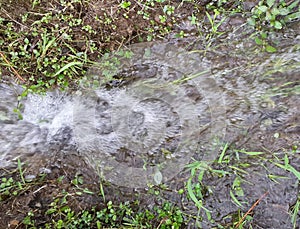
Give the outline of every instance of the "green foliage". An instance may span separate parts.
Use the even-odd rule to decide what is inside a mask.
[[[233,221],[234,227],[230,227],[233,228],[235,228],[242,229],[246,227],[247,229],[247,223],[251,222],[253,218],[251,215],[247,215],[243,222],[238,226],[237,225],[243,217],[244,216],[243,212],[239,209],[234,215],[233,213]],[[251,224],[249,228],[252,228]]]
[[[206,48],[208,48],[212,46],[214,40],[223,34],[225,33],[219,30],[219,29],[226,19],[226,15],[222,14],[221,13],[218,9],[214,9],[213,12],[213,16],[211,16],[211,14],[206,11],[205,13],[210,25],[209,31],[205,36],[206,42],[207,40]],[[217,19],[220,17],[221,17],[221,19]]]
[[[32,218],[34,217],[34,213],[31,211],[30,210],[27,214],[27,216],[23,219],[23,223],[26,227],[27,228],[37,228],[33,225],[35,225],[35,222]]]
[[[238,199],[237,197],[242,197],[244,196],[244,192],[241,186],[242,181],[241,177],[237,176],[234,180],[230,191],[230,195],[234,203],[240,207],[242,206],[242,204]]]
[[[159,228],[181,228],[184,222],[183,213],[180,209],[170,202],[165,201],[160,205],[156,205],[149,209],[145,208],[141,209],[138,200],[134,200],[131,202],[121,202],[117,204],[110,201],[104,204],[99,203],[102,207],[97,206],[79,211],[73,210],[71,206],[75,197],[81,197],[83,194],[94,195],[96,194],[82,187],[84,180],[81,175],[76,175],[70,182],[71,187],[70,191],[62,190],[53,197],[53,201],[46,206],[43,210],[37,214],[35,210],[31,210],[23,217],[22,224],[27,228],[54,228],[68,228],[72,229],[83,228],[103,228],[107,227],[120,228],[124,227],[137,228],[153,228],[153,225],[159,225]],[[14,172],[19,173],[17,179],[10,177],[5,177],[1,178],[0,189],[0,202],[17,195],[21,195],[31,188],[37,190],[48,187],[44,185],[38,188],[35,187],[42,180],[35,179],[31,181],[26,181],[24,177],[24,172],[20,161],[18,167]],[[38,220],[41,216],[49,220],[42,225]],[[61,183],[64,177],[59,177],[56,182]]]
[[[179,208],[173,206],[170,202],[165,202],[161,207],[155,206],[151,211],[146,209],[138,212],[134,211],[129,202],[121,203],[118,205],[114,205],[112,201],[107,201],[106,207],[97,210],[93,208],[90,210],[84,210],[76,214],[68,205],[68,200],[66,197],[70,194],[65,193],[63,197],[55,199],[50,205],[50,207],[45,214],[52,218],[52,221],[45,224],[45,228],[92,228],[113,227],[118,228],[125,226],[143,228],[152,228],[155,219],[160,223],[160,228],[179,228],[183,223],[183,214]],[[33,226],[35,226],[34,216],[30,211],[23,221],[23,224]]]
[[[129,1],[122,1],[120,5],[122,7],[120,8],[126,9],[130,7],[131,6],[131,2]]]
[[[273,53],[277,51],[277,49],[268,43],[271,43],[268,40],[268,36],[266,32],[260,32],[255,38],[255,43],[260,47],[262,51],[267,51],[265,52]]]
[[[2,39],[5,49],[0,50],[5,53],[12,66],[27,78],[27,92],[41,92],[45,89],[51,88],[54,86],[58,86],[63,89],[69,86],[70,82],[86,72],[82,67],[88,64],[87,54],[95,50],[92,44],[89,44],[89,48],[80,53],[73,43],[75,30],[81,27],[90,33],[94,32],[90,26],[84,24],[81,18],[66,11],[65,13],[52,14],[52,11],[37,15],[29,13],[22,15],[22,23],[29,23],[34,20],[30,28],[28,28],[21,33],[17,33],[19,25],[11,22],[7,23],[3,20],[0,21],[0,29],[3,33]],[[61,4],[70,7],[77,5],[80,2],[73,0],[68,4],[61,0]],[[35,0],[32,7],[36,7],[41,3]],[[91,43],[86,35],[84,43]],[[0,62],[1,66],[4,64]]]
[[[300,209],[300,196],[298,196],[296,203],[292,206],[291,211],[291,219],[293,226],[294,229],[297,228],[297,218],[299,217]]]
[[[18,159],[18,167],[16,171],[13,172],[16,173],[18,172],[18,178],[20,179],[16,179],[12,177],[5,177],[1,178],[0,189],[0,202],[16,196],[20,194],[30,188],[31,185],[27,182],[26,181],[24,177],[24,173],[20,159]]]
[[[251,10],[251,15],[248,19],[248,24],[254,28],[258,31],[258,35],[255,37],[255,41],[258,46],[264,51],[272,53],[277,51],[276,48],[271,45],[271,41],[268,38],[268,32],[270,31],[283,29],[285,27],[286,23],[300,18],[300,8],[299,4],[300,0],[295,0],[297,1],[290,2],[283,0],[278,1],[274,0],[262,0]]]
[[[299,4],[300,0],[297,0],[292,2],[288,2],[284,0],[280,0],[279,2],[275,0],[261,0],[257,6],[253,8],[252,12],[252,16],[248,19],[248,23],[254,27],[259,30],[263,30],[267,28],[273,28],[278,30],[282,29],[285,23],[300,18],[300,9]]]
[[[175,229],[180,228],[180,227],[183,223],[183,218],[182,211],[178,208],[174,208],[169,202],[165,202],[161,208],[157,208],[157,206],[155,209],[158,215],[158,218],[162,220],[161,223],[160,228],[173,228]]]
[[[284,159],[284,164],[276,163],[275,164],[275,165],[292,173],[296,176],[299,181],[300,181],[300,172],[295,169],[289,162],[289,159],[287,154],[285,154]]]
[[[16,183],[12,177],[8,177],[10,178],[3,177],[1,180],[0,187],[0,201],[1,201],[12,195],[14,195],[13,196],[18,194],[18,191],[16,191],[13,189],[19,186],[19,183]]]
[[[212,220],[210,219],[211,211],[206,208],[205,208],[203,203],[204,199],[204,195],[206,187],[204,186],[202,182],[204,174],[207,169],[209,169],[207,164],[202,162],[196,161],[186,166],[191,172],[191,174],[187,181],[186,185],[187,193],[187,197],[192,200],[199,211],[204,210],[208,218],[208,220]],[[196,176],[196,182],[194,179]]]
[[[44,3],[39,0],[32,0],[31,5],[33,12],[29,11],[20,15],[21,21],[15,20],[11,20],[11,18],[0,18],[0,43],[3,48],[1,51],[6,57],[9,62],[9,65],[0,57],[0,66],[4,68],[13,67],[26,81],[26,88],[21,97],[25,96],[29,93],[43,93],[45,90],[57,87],[64,89],[75,86],[82,77],[86,74],[86,70],[108,50],[103,49],[111,43],[118,43],[112,35],[114,34],[118,35],[118,27],[117,18],[114,18],[109,12],[102,12],[99,16],[95,15],[92,21],[88,16],[84,17],[83,9],[89,9],[89,5],[88,1],[80,1],[76,0],[66,1],[57,1],[52,4],[50,8],[44,9]],[[152,40],[158,37],[162,37],[169,33],[171,29],[167,23],[174,20],[173,16],[176,9],[175,4],[168,3],[164,0],[151,0],[143,1],[141,0],[136,2],[130,1],[121,1],[116,10],[116,17],[120,15],[129,20],[129,16],[135,13],[138,18],[141,14],[143,19],[148,21],[149,26],[139,28],[140,38],[143,41],[142,34],[146,34],[148,41]],[[159,12],[160,23],[153,17]],[[120,35],[119,40],[123,42],[127,38]],[[51,8],[55,9],[55,13],[51,12]],[[24,28],[20,32],[20,24]],[[183,32],[178,35],[183,38]],[[35,13],[35,11],[40,11],[40,13]],[[64,9],[58,11],[56,9]]]
[[[174,14],[175,8],[174,6],[170,5],[165,5],[163,8],[163,12],[169,16],[173,14]]]

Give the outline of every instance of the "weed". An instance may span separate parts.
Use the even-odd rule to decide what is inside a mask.
[[[275,162],[275,165],[292,173],[296,176],[299,181],[300,181],[300,172],[295,169],[289,162],[289,159],[287,154],[285,154],[284,159],[284,164],[279,163]]]
[[[0,190],[0,201],[4,200],[8,197],[12,195],[12,196],[16,196],[18,193],[18,191],[14,190],[14,188],[19,187],[19,183],[15,182],[15,180],[11,177],[8,178],[4,177],[1,179]]]
[[[25,184],[25,180],[23,174],[22,166],[21,161],[22,160],[18,159],[18,168],[22,183]]]
[[[222,151],[218,160],[218,163],[222,163],[226,152],[228,148],[228,144],[227,142],[224,146]]]
[[[153,228],[153,225],[157,225],[157,228],[179,228],[183,225],[184,221],[183,213],[180,209],[170,202],[166,201],[160,205],[156,205],[150,209],[139,209],[139,201],[137,200],[130,202],[122,202],[115,204],[110,199],[104,206],[102,202],[99,208],[99,205],[86,210],[75,211],[71,206],[72,202],[76,196],[81,196],[78,192],[84,190],[80,186],[84,184],[84,178],[80,175],[76,175],[70,182],[71,186],[75,187],[74,192],[63,190],[53,196],[53,201],[43,208],[42,213],[33,209],[26,214],[20,223],[27,228],[55,228],[98,228],[109,227],[120,228],[124,227],[145,228]],[[5,200],[8,198],[2,199],[7,195],[19,195],[38,184],[37,179],[23,184],[22,177],[24,173],[21,162],[19,162],[17,170],[19,176],[17,180],[11,177],[9,178],[2,178],[0,185],[0,202]],[[42,224],[38,219],[42,217],[48,219],[47,221]],[[61,184],[64,178],[62,176],[57,179],[57,183]],[[48,187],[44,185],[34,192],[38,192],[43,187]],[[96,195],[91,192],[86,192],[87,194]],[[54,184],[55,180],[50,182]]]
[[[191,172],[191,174],[187,181],[186,185],[188,197],[192,200],[198,209],[198,217],[199,215],[201,210],[204,210],[209,221],[211,218],[211,211],[204,207],[203,203],[204,197],[203,199],[203,194],[205,191],[205,187],[202,182],[205,171],[208,169],[208,165],[205,163],[197,161],[194,162],[186,166]],[[198,172],[197,180],[194,184],[193,180],[196,175],[196,172]],[[199,216],[198,218],[197,216],[197,222],[198,220]]]
[[[175,7],[171,5],[165,5],[163,8],[163,12],[167,14],[169,16],[173,14],[174,14]]]
[[[121,8],[126,9],[130,7],[131,6],[131,2],[129,1],[122,1],[120,4]]]
[[[154,207],[153,211],[145,210],[142,212],[135,212],[131,207],[129,202],[121,203],[118,205],[114,205],[112,201],[108,201],[106,207],[96,211],[94,207],[90,211],[84,210],[77,214],[66,205],[61,207],[61,203],[65,204],[68,202],[57,199],[50,204],[51,208],[45,213],[53,217],[52,223],[47,223],[45,228],[83,228],[90,227],[101,228],[105,226],[114,227],[122,227],[122,225],[126,226],[142,228],[153,228],[151,223],[156,217],[159,222],[159,228],[179,228],[183,223],[183,213],[179,209],[168,202],[164,203],[161,207]],[[25,217],[24,221],[34,227],[34,221],[30,218],[34,216],[31,213],[30,216]]]
[[[291,211],[291,219],[293,226],[294,229],[297,227],[297,219],[299,215],[300,211],[300,196],[298,196],[298,198],[294,206],[292,206]]]
[[[261,46],[263,51],[274,52],[278,51],[269,43],[271,43],[268,39],[268,31],[276,30],[280,30],[284,27],[286,23],[300,18],[300,8],[298,5],[300,1],[298,0],[293,2],[287,2],[284,0],[279,1],[273,0],[262,0],[251,10],[251,15],[248,20],[248,24],[254,28],[259,31],[257,36],[255,37],[255,41],[257,45]]]
[[[187,36],[184,32],[185,31],[181,31],[174,36],[177,38],[183,38]]]
[[[240,207],[242,207],[242,203],[239,201],[237,197],[242,197],[244,196],[244,192],[241,186],[242,179],[238,176],[234,179],[230,192],[230,195],[234,203]]]
[[[22,167],[22,164],[19,158],[18,161],[18,166],[17,170],[13,171],[12,174],[14,174],[10,177],[4,177],[1,179],[0,188],[0,202],[7,199],[15,197],[29,189],[31,186],[31,184],[25,181],[24,175],[24,171]],[[14,178],[15,176],[20,178],[20,180]]]
[[[236,228],[241,229],[245,228],[246,224],[252,221],[253,217],[249,215],[245,216],[241,211],[240,208],[233,216],[234,227],[230,227],[232,228]],[[240,220],[244,219],[243,220],[243,221]],[[238,223],[241,222],[240,224]],[[249,228],[251,228],[250,226]]]
[[[28,227],[31,228],[35,228],[35,222],[32,218],[34,217],[34,213],[31,211],[30,210],[27,214],[27,215],[23,220],[23,224]]]
[[[248,23],[254,27],[259,30],[264,30],[268,26],[275,29],[282,29],[286,22],[291,21],[295,19],[300,19],[300,9],[298,5],[300,1],[299,0],[292,2],[287,2],[283,0],[278,2],[275,0],[261,0],[258,5],[253,8],[252,12],[252,16],[248,19]]]
[[[183,223],[183,215],[182,211],[178,208],[174,208],[169,202],[167,202],[163,204],[162,208],[157,208],[155,209],[158,215],[158,218],[161,219],[158,228],[180,228],[180,227]]]
[[[120,35],[120,39],[109,34],[113,34],[119,35],[117,31],[120,25],[116,19],[120,13],[127,19],[133,12],[142,16],[144,20],[149,20],[149,27],[138,28],[140,39],[145,33],[149,40],[164,36],[170,32],[170,26],[164,26],[174,13],[176,8],[174,4],[168,4],[163,0],[135,1],[121,1],[116,11],[118,15],[113,15],[104,11],[99,15],[94,15],[95,23],[91,23],[88,14],[81,12],[90,9],[87,1],[72,0],[68,1],[53,2],[53,10],[60,9],[56,14],[49,12],[49,8],[45,11],[41,1],[32,1],[31,6],[34,11],[21,14],[22,22],[1,17],[0,20],[0,29],[1,33],[0,42],[2,46],[0,63],[1,67],[11,70],[18,78],[26,83],[26,92],[22,96],[32,92],[39,93],[43,92],[54,87],[65,89],[70,86],[75,86],[80,78],[85,75],[87,68],[97,60],[103,53],[107,52],[107,43],[113,43],[120,44],[116,41],[116,38],[123,42],[127,38]],[[158,12],[161,24],[156,23],[154,12]],[[19,32],[21,24],[25,31]],[[36,11],[41,11],[41,13],[36,13]],[[180,36],[185,36],[181,32]]]
[[[210,40],[214,38],[222,35],[224,33],[219,31],[219,28],[225,20],[227,18],[223,17],[220,21],[217,22],[216,20],[220,13],[219,11],[215,9],[214,11],[214,15],[212,16],[207,12],[206,11],[206,15],[209,21],[211,28],[210,27],[210,32],[205,39]]]
[[[255,38],[255,43],[260,47],[262,51],[266,51],[272,53],[276,52],[277,50],[276,48],[270,45],[268,40],[268,36],[266,32],[260,32]]]
[[[78,175],[76,175],[74,179],[70,182],[75,186],[76,190],[75,188],[76,192],[76,195],[82,195],[83,193],[90,194],[94,194],[93,192],[86,188],[83,188],[79,186],[83,185],[84,181],[83,183],[83,177]]]

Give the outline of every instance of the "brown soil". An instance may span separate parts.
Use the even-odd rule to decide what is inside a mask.
[[[102,1],[98,0],[85,1],[69,4],[61,4],[58,0],[42,1],[33,7],[32,1],[27,1],[16,0],[12,1],[0,2],[0,17],[4,19],[4,26],[12,22],[12,28],[14,33],[19,33],[21,46],[25,36],[29,41],[31,45],[29,52],[33,55],[32,50],[36,47],[37,43],[42,41],[42,36],[32,36],[32,27],[38,27],[38,33],[42,34],[45,28],[49,34],[53,33],[58,39],[62,47],[61,54],[56,53],[57,58],[74,54],[67,48],[71,46],[76,53],[85,52],[91,61],[98,61],[99,57],[105,52],[112,50],[116,50],[122,46],[135,42],[146,41],[148,35],[155,39],[166,38],[169,32],[177,29],[176,24],[181,20],[190,15],[194,8],[194,4],[188,3],[179,6],[180,2],[171,4],[176,6],[174,16],[168,18],[163,22],[159,19],[160,15],[164,15],[163,8],[168,2],[157,4],[147,7],[145,3],[141,3],[132,0],[130,7],[123,9],[120,5],[120,1]],[[12,44],[13,40],[7,42],[9,35],[5,34],[5,28],[0,26],[0,36],[5,42],[1,51],[10,60],[10,52],[22,52],[20,48]],[[21,76],[28,82],[28,78],[37,74],[42,75],[42,72],[36,72],[36,63],[32,62],[24,69],[16,69]],[[61,39],[63,31],[68,33],[72,40],[68,41]],[[36,22],[40,20],[47,15],[50,17],[39,25],[31,26]],[[68,22],[74,19],[82,22],[78,25],[70,25]],[[9,75],[9,68],[2,68],[2,75]],[[61,19],[63,17],[70,18],[67,20]],[[62,29],[59,32],[55,26]],[[65,42],[70,45],[66,47]],[[88,26],[86,30],[82,28]]]

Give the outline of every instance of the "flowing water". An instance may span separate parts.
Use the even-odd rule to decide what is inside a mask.
[[[186,40],[173,42],[152,42],[133,45],[127,49],[104,57],[100,62],[91,69],[77,90],[70,92],[51,91],[43,95],[31,95],[19,102],[17,98],[21,90],[17,85],[1,84],[0,97],[0,167],[11,166],[19,158],[40,169],[35,157],[51,157],[58,152],[79,154],[106,180],[118,186],[134,188],[142,188],[150,184],[158,184],[170,181],[194,158],[210,163],[220,155],[220,147],[226,142],[238,149],[247,148],[255,151],[265,148],[276,151],[299,143],[299,110],[300,36],[298,26],[272,38],[278,43],[278,52],[271,54],[259,51],[246,32],[238,31],[211,47],[203,47],[204,42],[200,40]],[[217,196],[207,198],[207,203],[211,204],[214,217],[223,220],[234,207],[233,203],[224,191],[226,183],[233,182],[229,179],[221,178],[212,184],[216,189]],[[297,197],[297,186],[293,180],[276,189],[276,193],[270,198],[273,208],[260,213],[263,217],[275,218],[274,211],[279,198],[282,206],[288,207]],[[250,166],[247,177],[246,192],[249,202],[260,197],[252,194],[272,189],[272,185],[266,181],[264,175],[252,176],[265,173]],[[16,106],[20,108],[22,119],[13,111]],[[282,137],[275,142],[273,135],[280,132]],[[287,222],[285,216],[277,223]],[[217,208],[213,207],[217,198],[219,202]],[[259,187],[248,184],[261,183]],[[286,188],[293,189],[289,193]],[[288,196],[282,197],[285,192]]]

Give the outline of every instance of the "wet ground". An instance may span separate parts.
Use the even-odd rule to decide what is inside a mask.
[[[45,96],[29,95],[20,108],[24,120],[19,120],[19,113],[12,110],[18,105],[17,96],[21,89],[14,85],[1,84],[1,99],[0,114],[1,176],[7,175],[10,167],[16,166],[17,157],[26,163],[25,178],[38,177],[42,174],[47,174],[47,181],[25,190],[15,200],[8,199],[1,202],[1,208],[6,210],[0,213],[1,228],[5,228],[15,220],[19,223],[30,209],[36,213],[38,222],[42,225],[48,219],[44,215],[44,208],[64,189],[71,194],[75,192],[70,182],[77,175],[84,176],[85,187],[99,194],[99,180],[109,185],[104,185],[106,200],[123,201],[140,198],[140,209],[150,208],[166,199],[178,205],[186,215],[184,228],[216,228],[221,225],[228,229],[239,217],[239,211],[245,212],[261,197],[266,194],[251,214],[252,220],[243,228],[293,228],[291,212],[299,197],[299,178],[295,176],[300,169],[299,144],[300,133],[299,110],[300,36],[299,22],[294,22],[284,32],[271,35],[278,51],[272,54],[260,51],[249,36],[252,31],[242,23],[234,30],[219,38],[210,46],[200,38],[175,39],[169,42],[150,42],[131,45],[126,50],[128,54],[113,53],[93,67],[76,90],[69,92],[50,92]],[[190,172],[184,167],[195,160],[206,162],[208,167],[200,184],[198,197],[203,196],[203,206],[210,211],[210,218],[205,210],[199,211],[192,200],[178,193],[190,176]],[[74,208],[79,210],[94,206],[97,201],[99,209],[103,204],[102,196],[85,194],[79,197],[72,197]],[[153,184],[160,192],[161,198],[146,193]],[[120,63],[107,66],[106,61],[118,56]],[[288,157],[288,162],[296,171],[282,168]],[[227,142],[228,149],[220,160],[222,149]],[[60,183],[55,182],[62,174],[66,178]],[[253,157],[250,152],[263,152]],[[296,227],[300,225],[298,212]],[[167,188],[162,188],[163,183]]]

